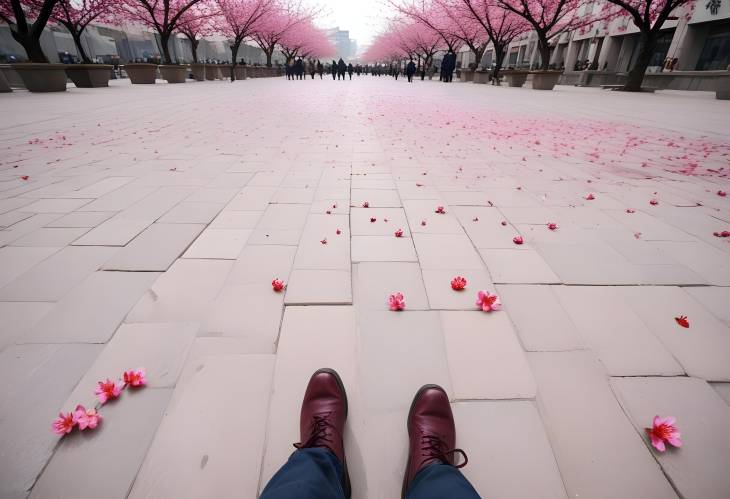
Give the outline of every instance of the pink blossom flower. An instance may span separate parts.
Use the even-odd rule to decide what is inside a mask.
[[[375,223],[377,219],[375,217],[371,217],[370,220],[371,223]]]
[[[99,381],[94,393],[95,393],[102,404],[106,403],[109,400],[116,399],[120,395],[122,388],[118,382],[107,379],[106,381]]]
[[[78,405],[75,410],[75,418],[78,423],[79,429],[83,431],[87,428],[91,429],[95,429],[98,425],[102,418],[102,417],[94,408],[90,409],[86,409],[83,405]]]
[[[20,177],[21,179],[25,181],[29,180],[29,176],[28,175],[24,175]]]
[[[501,302],[498,296],[491,294],[487,291],[483,290],[479,290],[476,305],[480,309],[485,312],[489,312],[501,310]]]
[[[404,297],[402,293],[398,292],[390,295],[388,301],[390,311],[401,311],[406,307]]]
[[[280,292],[285,289],[286,285],[283,281],[277,278],[275,278],[272,282],[272,287],[275,292]]]
[[[552,222],[547,224],[548,229],[552,231],[556,230],[558,227],[556,223],[552,223]]]
[[[422,220],[421,222],[421,226],[426,226],[426,220]]]
[[[515,236],[513,239],[513,243],[517,245],[522,245],[524,242],[522,236]]]
[[[653,420],[652,428],[645,428],[646,432],[650,439],[652,444],[658,451],[663,452],[666,450],[665,442],[675,447],[682,447],[681,434],[677,429],[675,425],[676,421],[675,417],[669,416],[665,418],[656,415]]]
[[[395,231],[394,235],[399,238],[403,236],[404,232],[403,229],[399,229]]]
[[[320,244],[326,245],[327,243],[327,239],[325,238],[320,241],[322,243]]]
[[[369,208],[369,203],[370,202],[366,201],[364,203],[363,201],[362,207],[365,208]]]
[[[336,235],[341,235],[342,232],[341,229],[338,228],[336,231]]]
[[[326,210],[326,214],[330,215],[332,213],[331,210]]]
[[[473,222],[478,222],[479,220],[478,216],[477,218],[476,216],[473,220]]]
[[[446,212],[443,206],[438,206],[435,211],[435,213],[440,214],[445,214]]]
[[[717,195],[721,197],[725,197],[727,196],[727,192],[722,190],[718,190],[717,193]]]
[[[626,213],[632,214],[635,213],[635,210],[631,208],[627,208],[629,209],[626,209]]]
[[[464,290],[467,284],[467,280],[464,277],[458,276],[451,281],[451,286],[453,290],[458,291]]]
[[[595,196],[591,193],[590,193],[584,198],[587,200],[594,200],[595,198]]]
[[[675,316],[675,320],[681,327],[686,328],[690,328],[689,323],[687,317],[687,316],[680,315],[682,316],[676,317]]]
[[[650,205],[655,206],[659,204],[658,200],[656,199],[652,199],[649,201]]]
[[[501,221],[501,225],[503,226],[507,226],[507,222],[505,221]]]
[[[146,385],[146,373],[144,368],[140,368],[136,370],[128,370],[123,373],[123,382],[132,387],[140,387]]]
[[[52,427],[53,431],[57,434],[62,435],[70,433],[76,425],[77,421],[75,413],[71,412],[65,414],[60,411],[58,418],[52,422]]]

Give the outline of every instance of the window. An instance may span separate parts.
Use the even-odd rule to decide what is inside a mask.
[[[712,27],[709,32],[695,70],[723,70],[727,68],[730,63],[730,23],[725,23]]]

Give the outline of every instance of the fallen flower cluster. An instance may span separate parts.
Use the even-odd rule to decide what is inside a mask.
[[[88,409],[81,404],[77,405],[74,411],[66,413],[60,412],[58,418],[52,422],[52,429],[56,434],[64,435],[72,432],[76,426],[81,431],[88,429],[95,429],[103,418],[98,412],[99,407],[109,401],[117,398],[121,395],[122,391],[128,387],[137,388],[145,386],[147,382],[144,368],[140,368],[136,370],[129,370],[124,372],[122,377],[123,381],[107,379],[103,381],[99,381],[94,392],[99,400],[99,404],[96,407]]]

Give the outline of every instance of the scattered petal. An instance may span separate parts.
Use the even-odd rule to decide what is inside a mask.
[[[405,302],[404,297],[402,293],[398,292],[390,295],[388,301],[390,311],[402,311],[405,307]]]
[[[681,434],[675,426],[676,418],[671,416],[663,418],[658,415],[654,417],[651,428],[644,428],[650,439],[652,445],[660,452],[664,452],[666,449],[665,442],[677,448],[682,446]]]
[[[635,239],[640,239],[642,234],[641,232],[635,232],[634,235]]]
[[[513,243],[517,245],[522,245],[524,242],[522,236],[515,236],[513,239]]]
[[[503,226],[507,226],[507,222],[503,220],[502,222],[501,220],[501,225]]]
[[[453,290],[458,291],[464,290],[467,284],[467,280],[464,277],[458,276],[451,281],[451,286]]]
[[[329,215],[333,212],[331,210],[327,210],[326,213],[327,214]]]
[[[322,243],[320,244],[326,245],[327,243],[327,239],[325,238],[320,241]]]
[[[556,223],[552,223],[552,222],[547,224],[548,229],[552,231],[557,230],[558,227]]]
[[[29,176],[28,175],[24,175],[20,177],[21,179],[25,181],[29,180]]]
[[[483,290],[479,290],[476,305],[480,309],[485,312],[489,312],[501,310],[501,302],[498,296],[491,294],[487,291]]]
[[[721,197],[725,197],[727,196],[727,192],[722,190],[718,190],[717,193],[717,195]]]
[[[70,433],[76,425],[77,423],[76,417],[75,413],[70,412],[66,414],[61,412],[56,420],[53,421],[52,426],[53,431],[57,434],[62,435]]]
[[[123,379],[124,383],[132,387],[140,387],[146,385],[146,373],[144,368],[138,368],[140,369],[125,371],[123,374]]]
[[[443,206],[438,206],[435,211],[435,213],[440,214],[445,214],[446,212]]]
[[[103,404],[110,400],[115,399],[120,395],[122,388],[118,382],[107,379],[106,381],[99,381],[94,393],[95,393],[102,404]]]
[[[394,235],[399,238],[402,237],[404,232],[403,229],[397,229],[399,230],[395,231]]]
[[[280,292],[284,290],[286,286],[286,284],[281,280],[277,278],[272,281],[272,287],[275,292]]]
[[[635,213],[635,210],[631,208],[627,208],[629,209],[626,209],[626,213],[632,214]]]
[[[471,221],[476,222],[480,221],[479,220],[479,219],[480,218],[476,217]]]
[[[342,232],[341,229],[338,228],[336,231],[336,235],[341,235]]]
[[[364,203],[363,201],[362,207],[365,208],[369,208],[369,203],[370,202],[366,201]]]
[[[650,205],[655,206],[659,204],[658,200],[656,199],[652,199],[649,201]]]
[[[370,220],[371,223],[375,223],[377,219],[375,217],[371,217]]]
[[[584,198],[587,200],[594,200],[595,198],[595,196],[591,193],[590,193]]]
[[[683,316],[675,317],[675,321],[682,327],[685,328],[689,328],[689,323],[687,317],[682,315]]]
[[[421,222],[421,226],[426,226],[426,220],[422,220]]]
[[[87,409],[82,405],[77,405],[74,416],[78,424],[80,430],[91,429],[95,429],[103,417],[98,413],[96,409]]]

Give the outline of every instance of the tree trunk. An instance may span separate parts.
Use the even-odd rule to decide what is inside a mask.
[[[655,49],[657,41],[657,37],[650,33],[642,32],[640,38],[640,50],[635,65],[629,72],[626,85],[622,89],[626,91],[637,92],[641,91],[641,87],[645,73]]]
[[[197,51],[200,41],[194,37],[192,38],[188,37],[191,43],[191,50],[193,59],[193,63],[198,63],[198,58]]]
[[[492,77],[493,79],[493,84],[499,85],[499,73],[502,67],[506,53],[506,47],[500,45],[494,44],[495,60],[495,65]]]
[[[230,78],[231,82],[235,81],[235,73],[237,54],[240,47],[242,41],[235,40],[231,46],[232,62],[230,69]]]
[[[273,47],[270,49],[265,51],[266,59],[266,66],[268,67],[272,67],[272,60],[274,48]]]
[[[550,49],[547,37],[546,37],[545,33],[537,32],[538,36],[538,47],[541,59],[540,70],[548,70],[550,61]]]
[[[34,63],[48,63],[49,61],[43,52],[39,38],[35,38],[32,34],[23,35],[11,29],[11,33],[13,37],[24,49],[30,61]]]
[[[77,31],[74,29],[72,30],[70,29],[71,34],[77,49],[78,53],[84,64],[88,64],[92,63],[85,50],[82,44],[82,31]]]
[[[163,58],[163,64],[173,64],[169,49],[169,41],[172,33],[160,33],[160,41],[162,46]]]
[[[486,49],[486,47],[476,47],[472,49],[472,51],[475,56],[475,66],[474,70],[476,70],[480,67],[482,58],[484,53]]]

